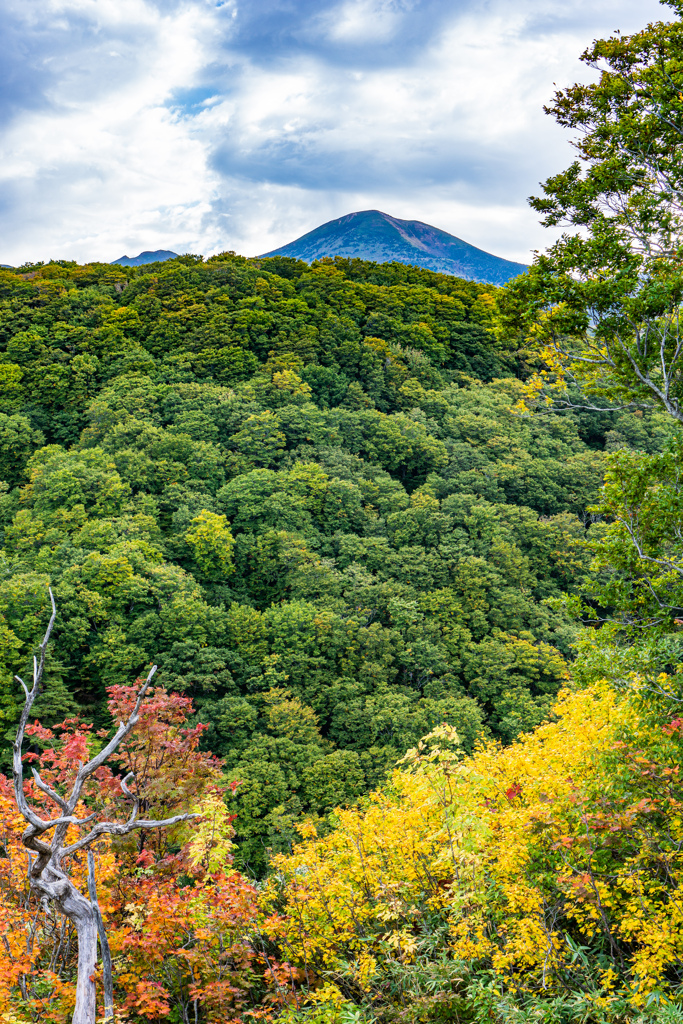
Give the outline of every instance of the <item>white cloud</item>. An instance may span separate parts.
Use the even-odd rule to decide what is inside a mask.
[[[529,2],[474,10],[452,20],[440,36],[408,65],[357,72],[342,68],[331,74],[330,66],[312,55],[272,69],[248,66],[241,73],[239,90],[206,117],[207,144],[214,145],[217,165],[225,173],[224,195],[232,206],[235,235],[230,245],[252,255],[284,243],[324,221],[356,209],[379,208],[400,217],[425,220],[507,258],[528,260],[530,249],[547,245],[549,238],[526,203],[527,194],[538,190],[538,181],[562,167],[572,158],[567,136],[542,112],[553,93],[553,82],[566,83],[592,75],[576,58],[588,43],[585,24],[570,27],[557,17],[560,5]],[[614,7],[591,21],[594,34],[608,32]],[[641,14],[628,27],[637,27]]]
[[[399,28],[401,9],[389,0],[349,0],[330,13],[323,23],[331,40],[348,42],[378,43],[390,40]]]
[[[143,234],[147,247],[164,247],[195,239],[216,192],[216,178],[207,168],[205,145],[188,130],[188,125],[165,104],[174,89],[191,85],[203,64],[210,21],[196,5],[165,15],[143,0],[87,0],[79,4],[44,3],[45,18],[77,14],[83,36],[76,60],[64,67],[57,81],[46,90],[47,106],[15,118],[3,132],[0,187],[9,199],[2,218],[2,261],[18,264],[24,260],[49,257],[113,259],[127,249],[135,251]],[[113,74],[99,55],[109,57],[113,32],[117,43],[126,42],[130,58],[123,74]],[[119,26],[126,31],[123,41],[115,35]]]
[[[492,0],[484,2],[353,0],[301,9],[299,21],[285,31],[277,20],[283,8],[251,0],[252,37],[240,25],[240,7],[199,0],[35,0],[21,8],[11,5],[14,31],[25,39],[29,61],[42,85],[40,95],[17,90],[18,111],[3,129],[0,183],[5,199],[0,208],[0,261],[12,263],[54,256],[109,259],[149,247],[209,252],[228,247],[252,256],[284,243],[324,221],[358,209],[378,208],[400,217],[427,221],[500,255],[521,260],[548,240],[525,201],[541,179],[566,165],[571,155],[566,137],[542,111],[554,88],[591,74],[576,58],[594,36],[641,27],[646,19],[668,15],[654,0],[582,0],[568,9],[557,0]]]

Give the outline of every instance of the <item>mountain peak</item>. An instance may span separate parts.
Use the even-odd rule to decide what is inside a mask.
[[[367,260],[381,263],[394,261],[417,266],[471,280],[500,285],[526,271],[526,265],[494,256],[449,233],[420,221],[399,219],[378,210],[365,210],[351,213],[321,225],[290,243],[264,254],[264,257],[285,256],[297,258],[309,263],[321,258],[338,256]]]
[[[160,262],[176,258],[179,254],[172,251],[159,249],[161,250],[150,251],[148,250],[142,252],[137,256],[132,258],[125,255],[113,261],[111,265],[132,266],[138,266],[155,262]]]

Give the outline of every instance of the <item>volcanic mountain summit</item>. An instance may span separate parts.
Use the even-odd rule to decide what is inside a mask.
[[[278,256],[289,256],[308,262],[325,257],[339,256],[367,260],[381,263],[394,261],[417,266],[471,280],[501,285],[525,271],[528,266],[492,255],[444,231],[419,221],[402,220],[377,210],[368,210],[349,214],[321,225],[290,243],[263,255],[267,257]]]

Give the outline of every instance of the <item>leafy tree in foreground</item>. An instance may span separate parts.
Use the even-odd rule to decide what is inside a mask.
[[[658,410],[672,426],[660,452],[653,452],[642,439],[629,448],[617,436],[607,470],[605,489],[591,511],[604,522],[595,530],[595,573],[587,590],[591,605],[583,610],[591,626],[580,639],[578,669],[583,679],[609,678],[639,689],[665,719],[681,697],[680,673],[683,651],[679,632],[683,619],[680,481],[683,461],[679,431],[683,418],[683,168],[680,158],[683,130],[683,3],[672,0],[676,20],[651,24],[638,33],[595,41],[581,58],[601,75],[593,85],[575,85],[557,93],[548,113],[574,132],[578,161],[543,184],[544,196],[530,200],[549,226],[563,224],[573,229],[536,259],[529,273],[512,284],[503,300],[503,319],[536,340],[547,367],[530,389],[543,391],[556,407],[586,404]],[[664,672],[669,681],[665,689],[657,679]]]
[[[565,691],[556,704],[556,718],[506,748],[486,743],[470,757],[463,757],[455,731],[441,725],[405,757],[386,786],[361,807],[337,811],[337,829],[320,838],[310,826],[292,855],[276,858],[277,873],[264,886],[264,906],[274,914],[266,924],[294,966],[305,966],[314,983],[310,998],[324,1022],[355,1013],[360,1020],[459,1021],[546,1020],[597,1024],[680,1020],[680,998],[683,988],[680,886],[683,875],[683,790],[680,771],[682,719],[658,728],[604,683],[575,692]]]
[[[677,421],[683,421],[681,381],[683,332],[678,312],[683,294],[683,169],[680,159],[683,130],[683,3],[669,0],[679,18],[670,23],[657,22],[632,35],[599,40],[583,53],[582,60],[601,74],[597,83],[576,85],[558,92],[547,111],[564,127],[574,130],[578,159],[566,170],[543,183],[544,196],[529,200],[547,226],[566,225],[574,229],[537,258],[529,272],[512,283],[506,304],[506,318],[542,341],[547,364],[566,383],[577,383],[588,392],[607,399],[606,406],[661,407]],[[573,400],[560,392],[559,404]]]

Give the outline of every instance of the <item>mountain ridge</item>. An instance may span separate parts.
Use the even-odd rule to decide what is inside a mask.
[[[155,262],[162,262],[171,259],[177,258],[179,254],[169,250],[164,250],[160,249],[154,251],[146,250],[142,252],[136,257],[129,257],[125,255],[111,262],[111,265],[132,266],[138,266]]]
[[[263,254],[261,258],[280,256],[294,257],[309,263],[321,258],[338,256],[380,262],[400,262],[483,283],[501,285],[527,270],[527,265],[498,257],[438,228],[420,221],[401,220],[376,209],[351,213],[322,224],[289,243]]]

